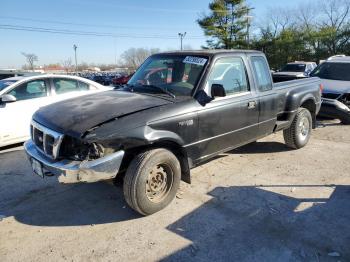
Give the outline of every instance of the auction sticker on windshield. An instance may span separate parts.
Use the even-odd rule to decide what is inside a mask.
[[[187,56],[184,60],[183,63],[189,64],[193,64],[203,66],[207,61],[207,59],[206,58],[196,57],[191,56]]]

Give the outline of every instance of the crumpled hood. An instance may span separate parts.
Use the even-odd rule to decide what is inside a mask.
[[[343,81],[333,80],[321,79],[321,83],[323,86],[323,93],[333,93],[337,94],[350,93],[350,81]]]
[[[106,91],[63,101],[41,108],[34,114],[33,119],[39,123],[55,131],[75,137],[80,137],[88,130],[104,122],[140,111],[172,103],[168,100],[152,96],[120,91]]]

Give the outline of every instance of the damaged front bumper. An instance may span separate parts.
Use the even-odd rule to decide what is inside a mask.
[[[326,117],[339,119],[343,121],[344,122],[350,122],[350,108],[346,105],[340,101],[334,99],[330,99],[322,98],[322,104],[321,109],[318,115],[322,117]]]
[[[29,139],[24,145],[25,150],[31,163],[33,163],[33,160],[40,163],[44,174],[54,175],[58,176],[58,182],[67,184],[83,182],[89,183],[107,180],[115,178],[121,165],[124,154],[124,151],[119,151],[96,160],[90,161],[79,161],[63,160],[57,161],[49,159],[39,152],[33,142]]]

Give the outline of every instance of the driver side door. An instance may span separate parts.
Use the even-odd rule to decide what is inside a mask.
[[[213,84],[222,86],[225,91],[225,97],[217,97],[212,101],[204,106],[204,108],[198,112],[199,116],[199,142],[197,145],[197,152],[200,152],[200,160],[204,160],[216,154],[230,149],[254,140],[258,132],[259,108],[257,94],[251,88],[249,79],[246,68],[246,61],[241,57],[229,57],[219,58],[215,63],[208,78],[206,89],[209,93]]]

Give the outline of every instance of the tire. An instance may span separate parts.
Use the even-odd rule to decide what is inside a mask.
[[[344,125],[350,125],[350,116],[347,117],[349,118],[345,118],[341,119],[341,123]]]
[[[303,108],[299,108],[295,117],[290,127],[289,128],[284,130],[283,133],[284,139],[287,146],[294,149],[299,149],[305,146],[308,142],[310,138],[312,130],[312,118],[311,114],[307,109]]]
[[[150,215],[163,209],[172,202],[175,197],[180,184],[181,174],[181,169],[180,164],[176,156],[168,150],[164,149],[156,149],[144,152],[138,155],[131,161],[124,178],[123,188],[125,200],[132,209],[143,215]]]

